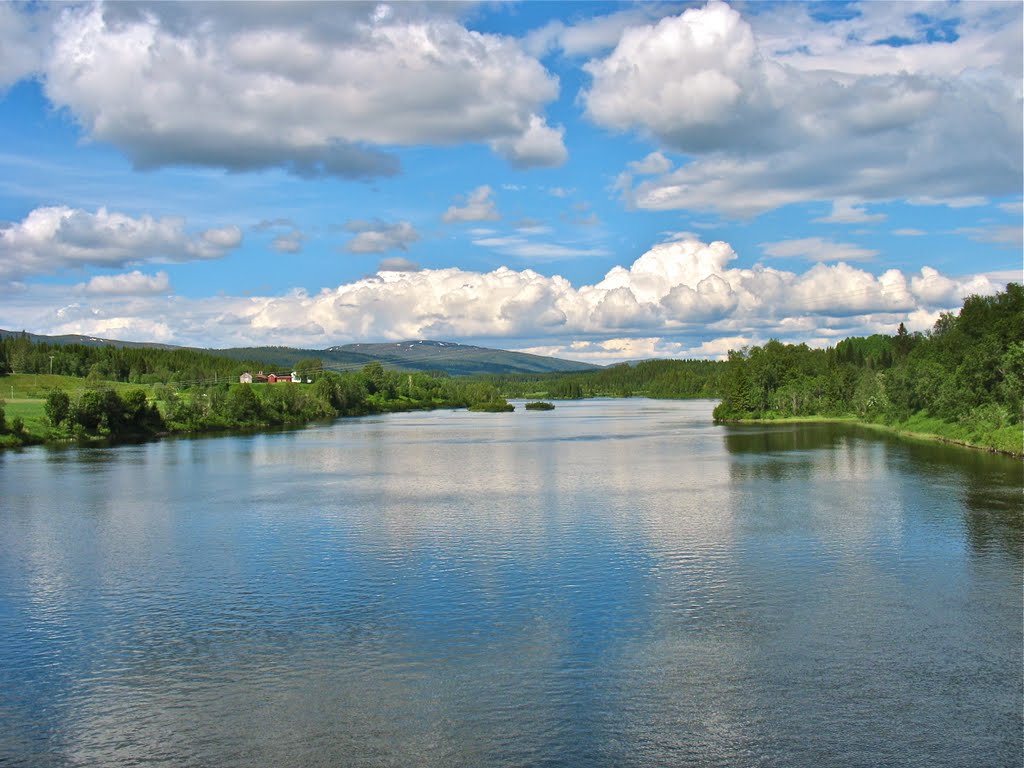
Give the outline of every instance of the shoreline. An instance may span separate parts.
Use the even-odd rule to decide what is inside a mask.
[[[262,433],[300,429],[314,422],[327,422],[370,414],[348,414],[325,419],[313,419],[275,424],[249,425],[245,427],[186,430],[165,430],[155,434],[123,436],[118,438],[91,436],[83,440],[68,436],[52,439],[30,433],[26,435],[29,439],[12,445],[0,439],[0,452],[38,446],[51,447],[77,446],[83,448],[142,442],[172,438],[210,437]],[[1024,461],[1024,450],[1013,451],[929,432],[921,432],[899,426],[866,421],[853,416],[787,416],[772,418],[712,419],[714,424],[738,425],[841,424],[865,428],[897,437],[926,442],[937,442],[1009,457]],[[434,410],[445,406],[434,408],[397,409],[397,413],[415,410]],[[654,398],[658,399],[684,400],[705,399],[709,398]],[[594,399],[586,398],[560,398],[567,401]],[[394,412],[389,409],[381,413]],[[636,397],[649,397],[643,394]],[[613,396],[608,399],[619,399]]]
[[[1011,451],[932,433],[915,431],[898,426],[865,421],[852,416],[790,416],[792,417],[732,419],[716,420],[717,424],[843,424],[865,428],[899,437],[926,442],[938,442],[956,446],[1005,456],[1016,459],[1024,459],[1024,451]]]

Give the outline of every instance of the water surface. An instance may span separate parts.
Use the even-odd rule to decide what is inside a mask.
[[[69,766],[1009,766],[1022,764],[1022,464],[1009,459],[952,447],[899,441],[841,426],[718,427],[710,424],[711,403],[634,400],[559,402],[555,411],[482,414],[443,411],[346,420],[292,432],[69,451],[35,449],[0,455],[0,766]]]

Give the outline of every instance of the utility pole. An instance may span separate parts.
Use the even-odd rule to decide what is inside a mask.
[[[53,371],[53,364],[54,356],[50,354],[49,358],[50,364],[50,374],[52,377]]]

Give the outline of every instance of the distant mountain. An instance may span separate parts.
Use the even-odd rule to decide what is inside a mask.
[[[242,347],[207,350],[218,355],[239,360],[261,360],[274,365],[291,368],[300,360],[319,359],[323,361],[326,369],[340,371],[355,370],[375,361],[382,362],[373,357],[366,355],[341,353],[324,350],[297,348],[277,346],[263,346],[259,347]]]
[[[217,354],[242,359],[258,359],[289,367],[303,358],[320,358],[328,370],[352,370],[361,368],[370,362],[378,362],[387,367],[410,371],[442,371],[452,375],[467,375],[521,373],[551,373],[590,370],[600,367],[580,362],[442,341],[415,340],[392,343],[362,343],[331,347],[323,350],[299,349],[283,347],[251,347],[214,350]]]
[[[386,367],[409,371],[440,371],[453,375],[503,374],[512,373],[552,373],[591,370],[601,367],[582,362],[442,341],[413,340],[393,343],[364,343],[336,346],[321,350],[276,346],[242,347],[219,349],[188,348],[242,361],[260,360],[266,363],[289,368],[300,360],[315,358],[322,360],[326,369],[340,371],[357,370],[372,362],[378,362]],[[35,343],[62,344],[81,344],[89,346],[144,347],[174,350],[187,348],[152,342],[134,342],[79,335],[47,336],[28,333],[27,337]],[[22,332],[0,330],[0,338],[20,336]]]
[[[453,374],[548,373],[590,370],[600,367],[592,364],[524,353],[507,351],[443,341],[414,340],[392,343],[359,343],[330,348],[324,353],[335,354],[369,356],[386,365],[415,370],[444,370]]]
[[[87,346],[111,346],[129,348],[152,348],[172,350],[183,347],[155,342],[141,342],[123,341],[90,336],[78,335],[73,334],[56,336],[49,336],[30,333],[23,331],[12,331],[0,329],[0,338],[20,337],[24,334],[32,343],[45,343],[53,345],[81,344]]]

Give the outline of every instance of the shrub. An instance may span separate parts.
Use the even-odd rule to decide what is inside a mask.
[[[71,403],[70,398],[64,390],[60,389],[55,389],[50,391],[47,395],[45,403],[45,413],[52,426],[58,426],[69,418],[71,410]]]

